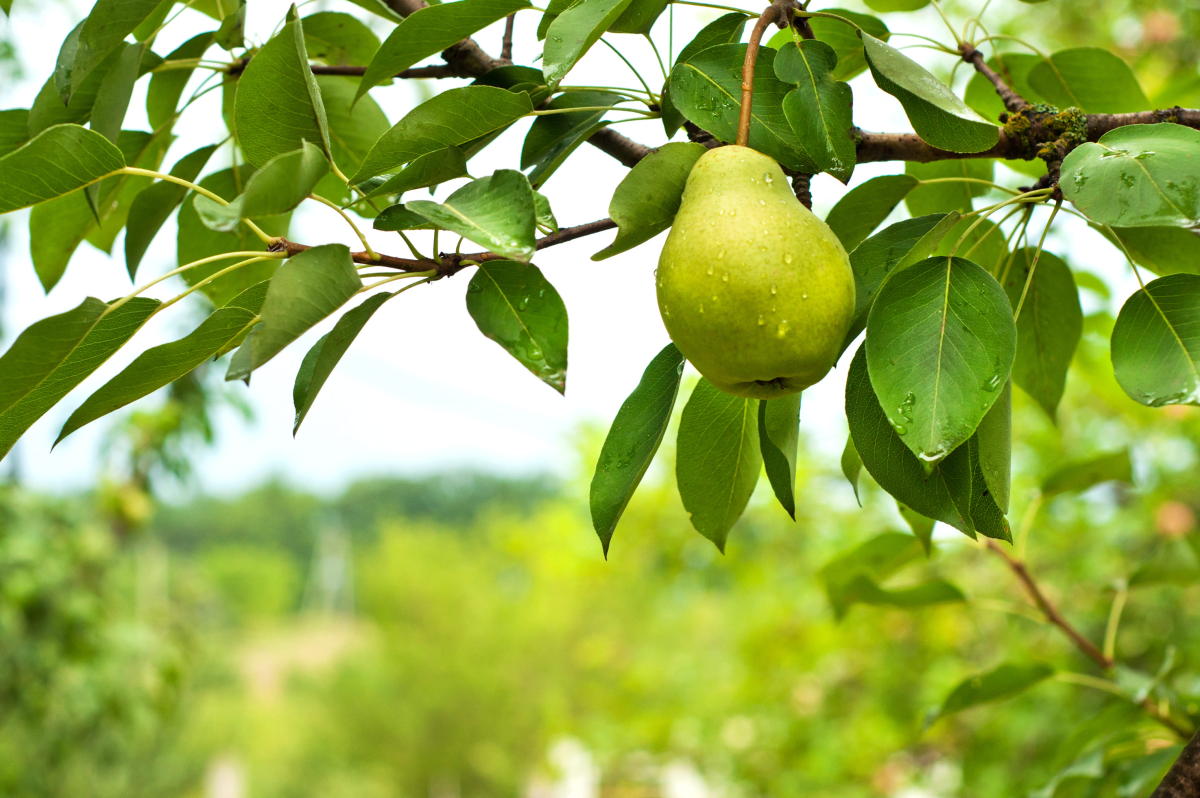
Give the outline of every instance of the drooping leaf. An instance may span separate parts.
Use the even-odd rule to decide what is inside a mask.
[[[71,71],[73,66],[78,34],[84,23],[80,24],[65,40],[60,51],[54,74],[45,83],[32,104],[29,115],[29,133],[32,138],[44,130],[59,124],[81,124],[89,120],[96,95],[104,76],[117,58],[117,54],[112,54],[95,69],[81,86],[72,93],[70,106],[64,102],[63,93],[70,90]]]
[[[151,128],[156,130],[167,124],[175,114],[182,94],[194,71],[193,69],[172,69],[154,73],[151,77],[147,88],[146,109]],[[206,32],[193,37],[178,47],[166,57],[170,61],[201,58],[213,43],[214,32]]]
[[[395,75],[428,57],[437,54],[478,31],[520,9],[529,7],[526,0],[470,0],[466,2],[435,4],[420,9],[410,15],[396,27],[380,47],[368,66],[357,92],[357,97],[362,97],[372,88],[387,81]]]
[[[758,427],[758,400],[725,394],[701,377],[682,412],[677,440],[676,459],[676,479],[680,495],[694,528],[724,552],[728,532],[745,510],[762,468]]]
[[[1016,253],[1004,286],[1014,311],[1025,292],[1021,313],[1017,320],[1017,349],[1012,371],[1013,382],[1036,400],[1053,421],[1063,393],[1070,363],[1082,334],[1083,318],[1077,289],[1069,267],[1058,256],[1042,251],[1034,270],[1033,263],[1036,250],[1026,248]]]
[[[408,191],[435,185],[457,178],[468,176],[465,157],[461,149],[453,145],[418,157],[402,170],[369,192],[368,197],[387,196],[401,194]]]
[[[406,208],[424,217],[438,226],[456,233],[494,253],[527,263],[535,251],[536,231],[536,211],[533,191],[526,176],[514,170],[498,170],[493,175],[475,180],[451,194],[443,204],[422,200],[407,202]]]
[[[580,0],[571,5],[552,22],[547,30],[543,60],[543,72],[547,84],[553,87],[557,85],[583,56],[616,21],[631,4],[631,0]]]
[[[624,511],[646,472],[664,437],[677,396],[685,359],[674,344],[668,343],[648,365],[639,383],[622,405],[613,421],[600,453],[590,488],[590,506],[594,529],[599,537],[606,557],[614,531]]]
[[[937,214],[897,222],[858,245],[850,254],[850,261],[855,280],[855,310],[853,320],[843,342],[842,351],[848,348],[866,327],[867,318],[877,292],[887,277],[895,268],[921,261],[929,257],[940,243],[939,232],[943,234],[957,222],[957,214]]]
[[[89,77],[123,42],[158,7],[160,0],[97,0],[87,18],[79,29],[77,47],[70,74],[69,90],[60,93],[64,100],[69,102],[85,83]]]
[[[179,340],[151,348],[141,354],[127,367],[91,395],[67,420],[55,441],[55,446],[76,430],[171,383],[187,374],[243,332],[256,316],[256,311],[239,307],[224,307],[216,310],[209,316],[190,334]]]
[[[1175,226],[1169,227],[1114,227],[1101,231],[1112,240],[1109,231],[1119,240],[1113,243],[1124,248],[1138,265],[1143,266],[1160,276],[1181,273],[1200,274],[1200,231]],[[1081,275],[1076,274],[1077,283]]]
[[[1178,274],[1154,280],[1128,299],[1119,314],[1112,335],[1112,360],[1117,381],[1129,396],[1140,403],[1153,407],[1171,404],[1200,404],[1200,274]]]
[[[236,0],[232,3],[233,9],[226,14],[221,21],[221,24],[214,37],[215,42],[224,50],[231,51],[245,46],[245,38],[246,0]]]
[[[603,126],[601,122],[606,110],[583,110],[537,117],[526,135],[520,161],[522,169],[534,167],[529,173],[530,184],[539,188],[578,146]],[[619,95],[602,91],[580,91],[558,95],[546,105],[546,110],[563,110],[571,108],[610,108],[623,98]]]
[[[973,153],[988,150],[998,142],[999,128],[974,112],[947,87],[925,69],[891,46],[863,32],[865,55],[876,83],[881,89],[899,99],[914,129],[923,140],[936,147],[954,152]]]
[[[0,406],[5,408],[0,414],[0,458],[6,455],[29,427],[125,344],[161,304],[158,300],[136,297],[108,312],[109,305],[91,297],[72,311],[37,323],[23,333],[0,361],[0,374],[7,378],[0,380]],[[6,376],[11,373],[18,375],[16,381]]]
[[[954,211],[971,212],[973,199],[987,194],[991,188],[980,183],[960,182],[935,182],[916,186],[904,199],[911,214],[917,216]],[[992,181],[994,177],[994,161],[990,159],[962,159],[932,162],[927,164],[905,163],[905,173],[923,181],[955,179]]]
[[[44,131],[26,145],[0,158],[0,213],[5,213],[65,195],[96,182],[124,168],[125,164],[120,150],[102,135],[75,125],[58,125]]]
[[[323,75],[317,77],[326,113],[333,161],[345,175],[356,171],[378,139],[388,131],[391,124],[376,102],[368,96],[354,103],[355,79],[347,77]],[[342,180],[331,173],[319,182],[313,192],[340,205],[346,205],[358,198]],[[368,204],[354,205],[354,210],[361,215],[374,215]]]
[[[61,279],[73,254],[96,224],[93,212],[82,190],[35,205],[30,214],[30,253],[35,272],[45,292],[49,293]]]
[[[932,556],[932,534],[936,521],[921,514],[897,501],[897,510],[914,535],[921,543],[927,557]]]
[[[288,16],[288,22],[251,60],[238,81],[234,107],[234,118],[238,139],[247,162],[260,168],[276,156],[299,149],[304,141],[315,143],[332,159],[327,118],[319,87],[309,67],[302,24],[293,7]]]
[[[535,205],[535,216],[537,228],[540,232],[555,233],[559,232],[559,225],[550,205],[549,200],[544,194],[534,191]]]
[[[891,425],[909,448],[925,465],[937,464],[970,437],[1006,382],[1015,355],[1016,332],[1008,299],[997,281],[980,267],[962,258],[935,257],[893,273],[877,294],[867,319],[868,361],[872,384]]]
[[[262,322],[241,348],[250,347],[248,358],[242,362],[231,362],[226,380],[245,379],[254,370],[262,366],[313,326],[329,316],[355,295],[362,286],[348,248],[337,244],[326,244],[304,251],[286,261],[272,277],[260,314]]]
[[[1046,477],[1041,486],[1042,497],[1047,498],[1063,493],[1085,491],[1098,484],[1111,481],[1132,482],[1132,467],[1128,450],[1123,450],[1102,454],[1097,456],[1064,464]]]
[[[669,4],[671,0],[633,0],[621,15],[609,28],[612,33],[623,33],[649,34],[654,24]]]
[[[722,141],[735,142],[741,105],[741,71],[747,45],[729,44],[709,48],[676,65],[671,72],[670,85],[672,101],[684,116]],[[809,173],[819,171],[793,131],[783,110],[783,100],[792,87],[775,76],[774,65],[775,51],[765,48],[759,53],[755,68],[753,106],[748,146],[772,157],[783,166]]]
[[[395,296],[399,292],[375,294],[343,315],[331,331],[321,338],[306,355],[297,376],[293,390],[295,413],[293,432],[294,436],[311,408],[319,392],[344,354],[370,319],[383,303]]]
[[[116,53],[116,61],[106,73],[100,85],[93,105],[90,126],[91,130],[99,133],[112,142],[117,143],[132,95],[134,84],[138,77],[143,55],[149,48],[144,45],[133,45],[121,43]]]
[[[895,532],[886,532],[840,554],[823,567],[818,574],[837,618],[841,620],[855,603],[871,605],[915,608],[959,601],[966,599],[958,588],[941,580],[925,581],[909,587],[890,589],[883,588],[880,584],[907,564],[919,558],[923,549],[911,535]]]
[[[310,58],[334,66],[368,66],[380,47],[380,40],[366,24],[351,14],[335,12],[320,12],[303,18],[306,49]]]
[[[1066,198],[1090,219],[1098,223],[1126,227],[1180,226],[1192,227],[1200,223],[1200,131],[1173,124],[1165,123],[1153,125],[1132,125],[1111,130],[1095,142],[1087,142],[1074,149],[1063,162],[1061,187]]]
[[[1030,689],[1054,674],[1054,668],[1043,664],[1021,665],[1006,663],[993,670],[974,676],[961,683],[948,695],[940,709],[931,714],[926,721],[927,726],[938,719],[978,705],[1011,697]]]
[[[798,430],[801,394],[797,393],[789,396],[759,402],[758,415],[758,431],[762,458],[769,481],[779,502],[795,521],[795,480],[798,443]]]
[[[618,224],[618,233],[612,244],[592,256],[592,260],[599,261],[628,250],[652,238],[670,227],[681,203],[686,180],[694,164],[706,151],[702,144],[689,143],[669,143],[652,152],[638,163],[620,183],[614,193],[609,206],[609,216]]]
[[[832,78],[838,58],[831,46],[819,41],[806,40],[782,46],[773,66],[778,77],[785,82],[797,84],[797,89],[787,94],[783,103],[784,113],[803,149],[819,169],[831,174],[843,183],[848,183],[856,162],[856,144],[852,136],[853,126],[852,112],[853,94],[849,85]]]
[[[240,225],[234,232],[224,233],[213,231],[204,226],[193,204],[194,194],[184,201],[178,216],[177,263],[185,264],[229,252],[265,252],[267,246],[245,225]],[[275,260],[268,260],[248,265],[205,284],[199,290],[218,306],[224,305],[244,290],[271,277],[280,263]],[[227,169],[206,176],[198,185],[229,201],[234,199],[256,171],[246,163],[235,169]],[[181,276],[188,285],[195,285],[236,261],[232,259],[202,265],[183,272]],[[259,220],[256,224],[268,234],[274,236],[286,236],[291,215]]]
[[[506,126],[533,110],[529,94],[488,86],[469,86],[445,91],[417,106],[394,126],[376,143],[351,181],[356,184],[394,169],[423,155],[451,146],[462,145]]]
[[[127,267],[131,281],[135,276],[139,265],[152,241],[162,226],[187,195],[188,188],[169,181],[158,181],[140,192],[131,204],[126,225],[125,252]],[[172,167],[170,174],[188,181],[194,181],[217,149],[217,145],[211,145],[197,149],[182,158]]]
[[[978,443],[977,455],[982,476],[988,493],[1001,513],[1008,513],[1010,497],[1012,425],[1011,398],[1012,380],[1006,381],[999,396],[980,423],[975,436]]]
[[[847,251],[851,252],[863,242],[893,211],[896,207],[918,183],[917,179],[907,175],[888,175],[871,179],[851,190],[839,200],[827,215],[826,222],[838,237]]]
[[[906,446],[889,422],[872,387],[867,368],[868,347],[864,343],[852,360],[847,378],[846,395],[846,412],[851,434],[864,466],[881,487],[900,502],[923,516],[948,524],[973,537],[978,532],[993,538],[1007,540],[1011,536],[1002,514],[991,497],[987,494],[976,451],[970,446],[961,446],[928,473],[923,465]]]
[[[930,580],[910,586],[891,589],[884,588],[868,576],[859,575],[830,591],[830,599],[838,616],[842,618],[852,605],[858,603],[874,606],[888,606],[900,608],[913,609],[949,603],[964,602],[966,598],[959,588],[944,580]]]
[[[1088,113],[1122,113],[1148,110],[1152,107],[1132,70],[1121,58],[1108,50],[1094,47],[1082,47],[1055,52],[1047,61],[1039,61],[1028,72],[1028,83],[1050,103],[1060,108],[1077,107]]]
[[[863,464],[855,446],[852,436],[848,436],[840,460],[840,465],[843,475],[851,485],[857,502],[861,505],[861,497],[859,493],[859,481]]]
[[[197,195],[192,202],[204,225],[217,232],[234,232],[243,219],[256,219],[288,213],[307,198],[320,179],[329,173],[329,164],[323,152],[315,145],[305,142],[301,149],[272,158],[246,182],[245,191],[228,205],[222,205],[203,195]]]

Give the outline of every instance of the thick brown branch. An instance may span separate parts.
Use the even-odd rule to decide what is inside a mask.
[[[1136,113],[1116,114],[1096,114],[1088,115],[1088,139],[1092,141],[1097,140],[1106,133],[1119,127],[1137,124],[1154,124],[1166,122],[1173,123],[1200,130],[1200,110],[1176,108]]]
[[[589,138],[588,142],[627,167],[631,168],[652,151],[651,148],[630,139],[610,128],[603,128],[595,133]]]
[[[1151,796],[1151,798],[1197,798],[1200,794],[1200,732],[1198,732],[1185,747],[1176,761]]]
[[[1099,648],[1070,624],[1044,594],[1029,573],[1024,563],[1014,558],[997,543],[989,538],[986,542],[988,549],[1004,559],[1033,602],[1051,624],[1056,626],[1086,655],[1103,668],[1107,670],[1113,666],[1113,660],[1105,655]]]
[[[1006,83],[1002,76],[988,66],[981,52],[965,42],[962,46],[962,59],[973,65],[975,69],[992,83],[997,93],[1010,113],[1017,113],[1024,109],[1027,105],[1026,101]]]

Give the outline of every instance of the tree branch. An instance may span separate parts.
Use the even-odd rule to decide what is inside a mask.
[[[512,56],[513,39],[516,13],[512,13],[506,19],[506,24],[502,42],[501,59],[511,62]]]
[[[963,60],[973,65],[975,69],[990,81],[1003,102],[1007,110],[1011,113],[1017,113],[1021,111],[1027,106],[1027,102],[1006,83],[1002,76],[993,70],[987,65],[982,53],[967,43],[963,43],[961,51]]]
[[[1200,795],[1200,731],[1187,744],[1176,761],[1151,796],[1151,798],[1195,798]]]

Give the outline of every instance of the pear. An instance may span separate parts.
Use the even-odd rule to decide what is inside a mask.
[[[766,399],[797,393],[822,379],[835,362],[852,321],[855,303],[854,278],[846,251],[831,229],[798,201],[776,160],[747,147],[729,145],[710,150],[697,161],[688,177],[679,210],[661,254],[657,274],[657,296],[662,319],[674,344],[716,388],[737,396]]]

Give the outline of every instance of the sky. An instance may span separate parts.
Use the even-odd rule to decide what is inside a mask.
[[[322,493],[336,491],[360,476],[417,473],[469,468],[516,475],[546,472],[569,477],[578,467],[578,433],[584,424],[605,429],[651,359],[668,341],[654,295],[653,272],[665,235],[602,263],[589,260],[614,234],[604,233],[543,250],[534,260],[562,296],[569,314],[570,340],[566,396],[560,396],[479,332],[464,307],[468,273],[406,292],[377,313],[326,383],[295,440],[292,436],[292,383],[304,353],[336,320],[326,320],[254,374],[250,388],[232,382],[229,389],[254,410],[251,422],[231,407],[219,411],[217,444],[196,454],[193,489],[231,494],[273,477]],[[69,412],[146,348],[184,335],[201,319],[203,301],[195,299],[155,318],[134,340],[31,428],[16,450],[23,480],[38,489],[66,492],[95,484],[105,420],[79,430],[51,453],[51,445]],[[120,237],[110,257],[84,243],[75,254],[63,280],[46,296],[36,279],[29,256],[28,210],[9,215],[9,247],[0,251],[7,289],[3,311],[6,334],[77,305],[86,295],[112,299],[130,292]],[[0,108],[28,107],[54,65],[59,43],[92,3],[16,0],[9,25],[26,77],[0,84]],[[561,226],[570,226],[606,217],[612,192],[628,170],[586,144],[543,187]],[[818,457],[837,458],[845,441],[844,371],[856,347],[849,348],[841,366],[804,394],[801,429]],[[1137,288],[1121,257],[1078,221],[1068,221],[1050,237],[1049,249],[1071,257],[1071,262],[1116,281],[1118,301]],[[912,131],[900,105],[863,74],[852,81],[857,122],[871,130]],[[163,171],[181,155],[226,137],[215,91],[185,114]],[[309,244],[338,242],[362,249],[349,227],[329,208],[306,202],[293,217],[290,238]],[[596,46],[568,77],[573,85],[601,85],[634,80],[629,68],[605,47]],[[528,123],[517,124],[471,162],[472,175],[481,176],[501,168],[515,168]],[[394,123],[434,88],[416,80],[373,89],[372,95]],[[290,5],[282,0],[256,0],[248,5],[247,37],[264,42]],[[176,267],[174,219],[159,234],[139,270],[142,281]],[[613,34],[612,39],[651,84],[661,84],[661,71],[642,37]],[[676,5],[674,51],[722,11]],[[530,64],[541,49],[534,36],[539,14],[528,11],[517,14],[516,62]],[[189,10],[161,34],[154,50],[164,54],[200,29],[206,19]],[[822,217],[847,189],[828,175],[813,180],[814,210]],[[655,121],[621,123],[615,129],[653,147],[665,142],[660,122]],[[144,80],[136,89],[124,127],[146,130]],[[898,17],[901,29],[929,31],[940,24],[929,10]],[[900,164],[864,164],[855,170],[851,188],[874,176],[902,172]],[[366,230],[376,250],[406,255],[397,235]],[[370,18],[348,2],[311,2],[301,11],[349,10]],[[475,36],[485,49],[499,51],[501,23]],[[166,300],[183,286],[174,278],[146,293]],[[228,147],[210,162],[209,171],[229,166]],[[908,55],[929,64],[930,50],[909,50]],[[433,198],[441,200],[463,182],[442,186]],[[371,19],[382,39],[391,26]],[[442,79],[436,91],[466,83]],[[670,21],[665,13],[654,32],[665,32]],[[149,407],[161,399],[152,395],[140,402]]]

